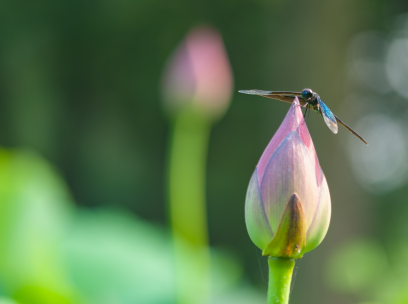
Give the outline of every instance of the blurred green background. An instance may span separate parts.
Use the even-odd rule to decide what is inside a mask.
[[[235,89],[293,90],[311,87],[332,110],[370,143],[368,148],[343,128],[334,136],[317,115],[311,114],[307,123],[331,191],[333,212],[328,234],[321,246],[298,262],[291,303],[408,303],[408,238],[408,200],[408,124],[408,2],[399,0],[339,1],[308,0],[162,1],[158,0],[36,1],[2,0],[0,4],[0,143],[4,149],[0,151],[0,293],[0,303],[174,303],[174,272],[168,226],[165,185],[166,160],[169,138],[169,121],[164,113],[160,93],[160,82],[167,59],[189,30],[197,25],[208,24],[218,29],[223,38],[234,74]],[[247,235],[244,219],[244,200],[247,186],[257,161],[287,112],[288,104],[235,93],[226,116],[212,128],[209,146],[207,177],[207,202],[210,245],[213,249],[213,280],[218,296],[212,303],[264,303],[266,298],[267,262]]]

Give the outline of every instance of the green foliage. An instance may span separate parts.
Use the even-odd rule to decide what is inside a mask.
[[[75,208],[66,185],[56,171],[44,160],[32,152],[1,149],[0,154],[0,248],[0,293],[14,299],[18,304],[77,304],[86,303],[109,304],[113,303],[126,304],[136,303],[157,304],[175,304],[174,267],[173,262],[171,238],[165,229],[123,211],[107,209],[87,210]],[[245,303],[249,301],[262,304],[263,299],[258,293],[242,282],[242,269],[238,262],[231,254],[212,249],[211,257],[212,261],[211,278],[214,303]],[[0,298],[0,304],[15,304],[9,298]],[[235,299],[239,287],[240,302]]]
[[[34,303],[71,303],[72,289],[66,278],[60,255],[60,247],[71,213],[71,199],[65,185],[51,166],[31,152],[24,152],[0,150],[0,249],[0,284],[9,295],[13,295],[22,303],[26,303],[28,299]]]
[[[89,302],[102,304],[115,302],[122,303],[174,303],[174,270],[172,266],[170,239],[164,231],[123,212],[103,210],[95,211],[80,211],[76,215],[64,244],[64,254],[66,265],[71,277],[79,291]]]
[[[374,302],[363,302],[366,303],[384,303],[403,304],[408,302],[408,292],[406,288],[408,284],[408,274],[405,269],[408,269],[408,262],[406,259],[406,254],[408,247],[405,243],[394,243],[392,251],[386,251],[383,245],[376,240],[365,238],[359,238],[343,244],[331,258],[328,265],[328,277],[330,285],[337,291],[355,295],[363,301],[370,300]]]
[[[387,258],[381,245],[378,241],[361,238],[349,241],[337,250],[331,258],[328,269],[327,269],[332,287],[339,291],[350,293],[361,290],[366,290],[383,278],[384,275],[388,266]]]

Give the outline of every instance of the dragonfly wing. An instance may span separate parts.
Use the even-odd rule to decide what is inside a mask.
[[[254,89],[255,90],[240,90],[239,93],[242,93],[252,95],[257,95],[276,100],[278,100],[292,104],[295,97],[297,96],[299,100],[300,105],[303,106],[305,105],[305,100],[301,97],[301,93],[297,92],[269,91],[258,90]]]
[[[338,132],[338,126],[337,121],[334,114],[332,112],[323,102],[320,98],[318,98],[318,102],[320,107],[321,113],[323,117],[326,124],[331,131],[335,134],[339,133]]]
[[[240,90],[239,92],[241,93],[253,95],[269,96],[278,95],[289,95],[301,97],[302,96],[301,92],[285,91],[268,91],[253,89],[255,90]]]

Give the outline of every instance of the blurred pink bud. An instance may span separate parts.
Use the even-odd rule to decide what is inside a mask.
[[[263,251],[263,255],[270,256],[292,258],[301,258],[303,254],[315,248],[320,244],[327,232],[330,220],[331,210],[331,200],[327,182],[319,163],[315,149],[302,114],[298,99],[296,97],[289,111],[281,125],[264,152],[251,179],[247,192],[245,212],[247,230],[252,241]]]
[[[209,27],[201,27],[191,30],[185,39],[177,49],[170,59],[164,72],[163,85],[163,97],[167,110],[171,113],[176,113],[188,107],[194,107],[201,111],[206,113],[213,117],[218,117],[224,114],[230,103],[233,84],[233,78],[227,54],[224,47],[221,36],[216,30]]]

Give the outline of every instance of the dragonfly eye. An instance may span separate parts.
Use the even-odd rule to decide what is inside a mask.
[[[302,97],[306,100],[310,99],[313,95],[313,93],[311,89],[304,89],[302,92]]]

